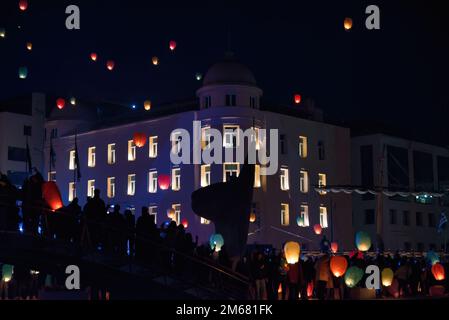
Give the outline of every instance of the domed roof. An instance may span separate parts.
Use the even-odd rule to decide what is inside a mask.
[[[204,77],[203,86],[214,85],[227,84],[236,85],[245,85],[256,86],[256,80],[253,74],[250,69],[246,66],[240,63],[234,58],[232,54],[227,54],[225,59],[211,66]]]
[[[50,114],[49,120],[78,120],[91,122],[95,122],[97,119],[97,110],[96,108],[84,103],[77,102],[76,105],[72,105],[66,100],[66,105],[61,110],[54,106]]]

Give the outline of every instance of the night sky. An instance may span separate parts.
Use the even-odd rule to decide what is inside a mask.
[[[449,128],[449,22],[443,1],[363,1],[359,0],[311,1],[217,1],[148,1],[78,0],[62,1],[30,0],[27,12],[19,11],[18,0],[0,0],[0,27],[6,28],[7,37],[0,40],[0,100],[35,91],[66,97],[72,96],[103,101],[113,101],[142,107],[143,101],[150,98],[155,104],[193,98],[201,83],[194,78],[197,72],[205,73],[210,65],[223,57],[229,43],[239,60],[250,67],[264,93],[263,103],[282,106],[291,104],[294,92],[314,98],[318,106],[324,109],[330,120],[348,123],[376,122],[436,143],[448,143]],[[365,28],[365,7],[371,4],[379,5],[381,12],[381,30],[370,31]],[[65,7],[71,4],[79,5],[81,12],[81,31],[65,29]],[[342,28],[345,16],[354,19],[354,28],[348,33]],[[27,66],[30,74],[26,80],[18,80],[19,66]],[[115,60],[116,66],[112,73],[105,66],[107,59]],[[168,49],[170,39],[178,43],[175,53]],[[159,56],[161,64],[155,68],[151,62],[152,56]],[[94,64],[89,57],[91,51],[99,54],[99,60]],[[33,42],[33,52],[28,52],[25,46],[28,41]]]

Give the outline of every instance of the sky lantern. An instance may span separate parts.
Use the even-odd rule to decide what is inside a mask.
[[[348,263],[345,257],[341,256],[332,256],[330,262],[330,269],[334,276],[338,278],[344,275],[347,269],[348,265]]]
[[[352,288],[356,286],[358,286],[357,285],[363,277],[364,273],[363,270],[355,266],[352,266],[346,271],[344,279],[347,287]]]
[[[135,144],[138,148],[140,148],[144,147],[147,141],[147,138],[145,133],[137,132],[135,134],[134,132],[133,140]]]
[[[433,265],[431,270],[433,275],[437,281],[441,281],[445,279],[445,272],[444,267],[439,263],[437,263]]]
[[[28,75],[28,71],[27,67],[20,67],[19,70],[19,78],[22,79],[26,79]]]
[[[383,269],[381,274],[382,284],[384,287],[388,287],[392,285],[394,277],[394,273],[392,269],[390,268],[386,268],[384,269]]]
[[[331,245],[331,250],[333,254],[334,252],[334,254],[338,252],[338,243],[336,242],[332,242]]]
[[[284,253],[288,264],[295,264],[299,261],[300,251],[300,244],[296,242],[290,241],[291,242],[287,242],[284,246]]]
[[[6,36],[6,30],[4,28],[0,28],[0,38],[5,38]]]
[[[98,57],[97,53],[91,53],[90,56],[91,60],[95,62],[95,60],[96,62]]]
[[[252,223],[256,222],[256,214],[255,213],[251,213],[250,216],[249,222],[250,221]]]
[[[300,94],[295,94],[294,96],[294,100],[295,104],[300,104],[302,100],[302,98]]]
[[[152,57],[152,62],[154,66],[158,66],[159,64],[159,58],[157,56],[153,56],[155,57]]]
[[[370,249],[371,245],[371,239],[368,233],[367,233],[363,231],[359,231],[356,235],[356,240],[355,238],[356,245],[359,251],[364,252],[368,251]]]
[[[201,81],[202,79],[202,74],[200,73],[196,73],[195,77],[197,81]]]
[[[76,98],[75,97],[71,97],[70,100],[70,104],[74,106],[76,105]]]
[[[8,282],[12,279],[13,271],[14,267],[11,265],[7,264],[3,264],[2,269],[2,279],[4,282]]]
[[[28,42],[26,45],[26,47],[28,51],[32,51],[32,48],[33,46],[31,42]]]
[[[320,235],[322,232],[322,228],[320,224],[315,224],[314,227],[314,231],[316,235]]]
[[[19,9],[22,11],[26,11],[28,7],[28,1],[26,0],[20,0],[19,3]]]
[[[347,31],[351,30],[353,26],[353,20],[351,18],[347,17],[346,19],[345,17],[344,24],[344,29]]]
[[[224,244],[224,240],[221,234],[212,234],[209,240],[210,247],[217,252],[219,252]]]
[[[308,298],[312,297],[314,289],[314,282],[312,281],[310,281],[307,286],[307,297],[310,297]]]
[[[146,111],[150,111],[152,106],[152,104],[150,100],[146,100],[144,103],[144,108]]]
[[[187,229],[189,225],[188,220],[187,219],[183,219],[181,223],[185,229]]]
[[[42,196],[50,208],[51,210],[55,211],[63,207],[63,204],[61,195],[58,187],[54,181],[50,181],[48,182],[44,182],[43,186],[42,187]]]
[[[112,60],[108,60],[106,65],[108,70],[112,71],[113,70],[115,66],[115,62]]]
[[[161,174],[158,176],[158,180],[159,188],[162,190],[168,190],[170,186],[170,176],[165,174]]]
[[[62,98],[58,98],[56,102],[57,108],[61,110],[65,107],[65,100]]]
[[[177,45],[177,44],[176,42],[172,40],[171,42],[170,40],[169,47],[171,51],[174,51],[176,49]]]
[[[172,220],[176,219],[175,218],[175,210],[173,208],[169,208],[168,210],[167,208],[167,217]]]
[[[431,265],[433,265],[439,262],[440,262],[440,258],[439,258],[438,254],[433,251],[428,251],[426,255],[426,261],[427,259],[429,263],[430,262]]]

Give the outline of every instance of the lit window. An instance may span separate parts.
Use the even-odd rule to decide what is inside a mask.
[[[149,209],[149,214],[152,216],[154,216],[154,223],[157,224],[157,206],[150,206]]]
[[[309,210],[308,205],[301,205],[300,208],[300,221],[299,226],[302,227],[308,227],[309,225]]]
[[[96,149],[95,147],[91,147],[89,148],[88,149],[88,167],[95,167],[96,161]]]
[[[225,182],[229,181],[231,177],[238,177],[239,173],[239,163],[226,163],[222,166],[224,166],[223,171],[223,181]]]
[[[301,136],[299,138],[299,154],[300,158],[307,158],[307,137]]]
[[[128,161],[135,161],[136,159],[136,146],[133,140],[129,140],[131,141],[128,141]]]
[[[327,208],[322,206],[321,205],[319,209],[320,213],[320,224],[322,228],[328,228]]]
[[[48,181],[51,181],[56,182],[56,171],[50,171],[52,172],[48,172]]]
[[[280,186],[281,190],[285,191],[289,190],[289,170],[286,168],[281,168],[280,171]]]
[[[179,191],[181,188],[181,169],[179,168],[175,168],[173,169],[172,170],[172,175],[171,179],[172,181],[172,190],[175,191]]]
[[[238,138],[238,132],[239,126],[235,125],[225,125],[223,128],[224,133],[223,142],[223,146],[226,148],[233,148],[238,146],[239,139]]]
[[[158,154],[158,138],[157,136],[153,136],[149,138],[149,157],[152,158],[156,158]]]
[[[301,170],[300,173],[300,191],[303,193],[308,193],[309,189],[309,185],[308,172],[303,170]]]
[[[69,170],[75,170],[76,168],[76,163],[75,158],[76,154],[75,150],[71,150],[69,154]]]
[[[114,198],[115,196],[115,177],[109,177],[107,180],[107,194],[108,198]]]
[[[108,164],[111,165],[116,163],[116,157],[115,144],[109,144],[108,147]]]
[[[180,132],[173,132],[171,136],[172,148],[172,153],[177,155],[181,153],[182,146],[181,143],[182,140]]]
[[[254,184],[254,188],[260,188],[261,186],[261,182],[260,169],[260,165],[255,165],[255,175]]]
[[[318,176],[318,187],[321,188],[325,188],[327,184],[326,181],[326,174],[319,173]],[[319,193],[322,195],[326,194],[326,191],[320,191]]]
[[[210,185],[211,181],[211,166],[209,165],[202,165],[201,168],[201,187],[206,187]]]
[[[158,176],[157,171],[150,171],[149,174],[149,179],[148,183],[149,187],[149,193],[155,193],[157,192],[158,184]]]
[[[95,192],[95,180],[89,180],[88,183],[87,188],[88,194],[87,192],[88,197],[93,197]]]
[[[205,225],[209,225],[210,223],[210,221],[206,219],[201,217],[200,222],[201,224]]]
[[[70,182],[69,185],[69,192],[68,201],[71,202],[76,198],[76,186],[74,182]]]
[[[176,223],[178,226],[181,222],[181,205],[179,204],[173,204],[172,207],[175,212],[175,218],[172,220],[176,222]]]
[[[290,222],[289,221],[289,205],[287,204],[281,204],[281,225],[284,226],[289,226]]]
[[[132,174],[128,175],[128,182],[127,193],[129,196],[133,196],[135,195],[136,185],[136,176],[135,174]]]
[[[203,151],[204,149],[208,149],[210,148],[211,140],[210,128],[209,126],[207,127],[203,127],[201,133],[201,144]]]

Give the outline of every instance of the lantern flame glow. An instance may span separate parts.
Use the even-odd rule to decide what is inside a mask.
[[[288,264],[295,264],[299,261],[300,251],[300,244],[296,242],[290,241],[292,242],[287,242],[284,246],[284,253]]]

